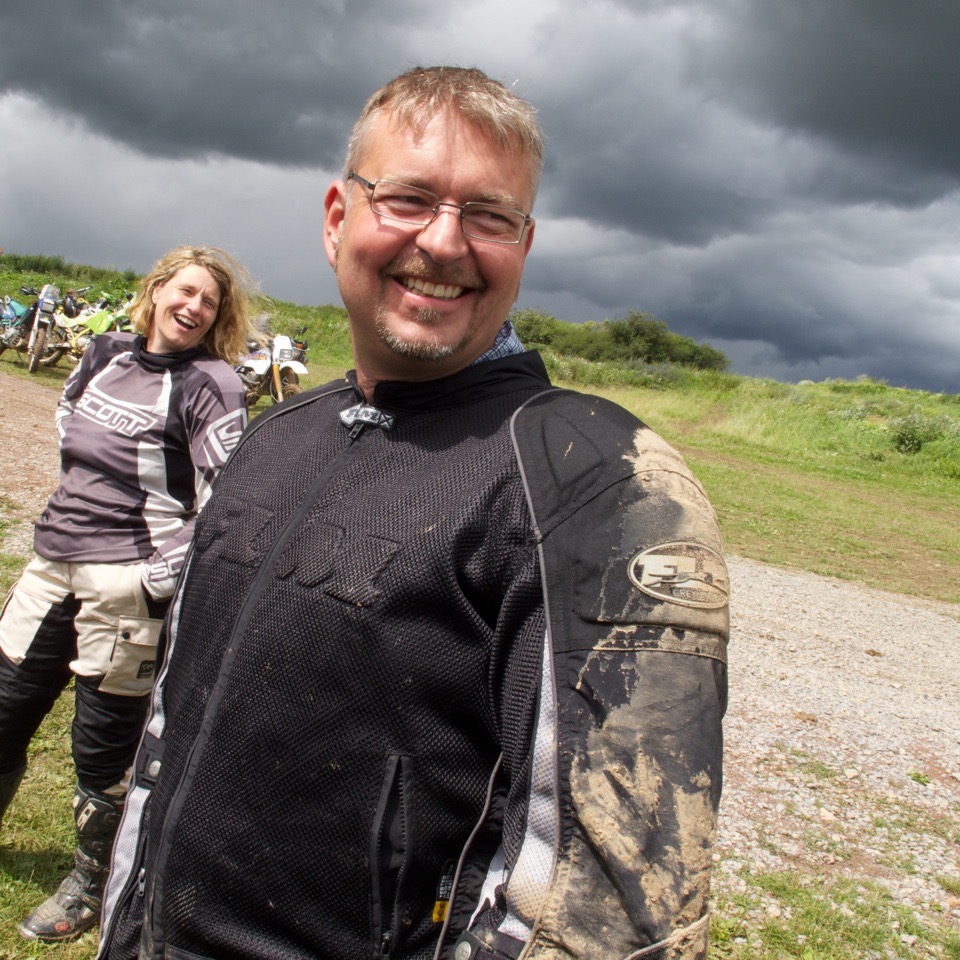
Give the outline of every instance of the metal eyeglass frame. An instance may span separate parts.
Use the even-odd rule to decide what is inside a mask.
[[[441,206],[450,206],[458,211],[461,230],[467,238],[504,245],[517,245],[521,243],[527,228],[532,221],[531,217],[519,210],[487,203],[473,201],[460,205],[444,201],[431,191],[390,180],[368,181],[353,170],[348,175],[347,180],[353,180],[371,191],[370,201],[372,210],[372,197],[377,184],[381,182],[407,187],[420,193],[435,197],[436,202],[432,208],[430,218],[422,222],[395,217],[377,210],[373,211],[379,216],[392,221],[421,229],[429,225],[436,219]],[[524,221],[517,239],[505,240],[468,233],[463,220],[464,209],[469,207],[480,207],[497,209],[521,216]]]

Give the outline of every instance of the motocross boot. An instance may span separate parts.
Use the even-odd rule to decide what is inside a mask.
[[[26,766],[7,774],[0,775],[0,822],[5,812],[16,793],[25,772]]]
[[[58,891],[32,912],[17,928],[22,938],[47,942],[72,940],[98,924],[100,916],[104,888],[109,870],[110,856],[123,808],[123,798],[117,798],[86,790],[78,784],[73,802],[78,841],[74,867],[60,885]]]

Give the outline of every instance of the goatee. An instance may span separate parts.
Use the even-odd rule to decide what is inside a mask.
[[[418,325],[423,328],[423,335],[413,339],[400,337],[389,329],[382,310],[378,313],[376,327],[379,338],[397,355],[416,360],[439,360],[448,358],[454,355],[462,348],[468,337],[454,344],[444,344],[437,337],[431,334],[429,329],[443,322],[443,315],[438,311],[424,308],[418,311],[417,316]]]

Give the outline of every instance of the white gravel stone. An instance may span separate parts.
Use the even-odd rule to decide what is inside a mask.
[[[937,878],[960,885],[960,606],[920,600],[815,575],[771,567],[739,557],[729,557],[731,585],[730,701],[725,723],[725,782],[717,841],[722,860],[714,881],[715,897],[728,891],[727,857],[735,860],[735,873],[765,869],[881,883],[895,900],[920,911],[923,904],[944,904],[944,922],[955,924],[960,902]]]

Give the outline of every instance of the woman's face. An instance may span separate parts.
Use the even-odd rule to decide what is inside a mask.
[[[164,354],[185,351],[201,344],[216,320],[220,303],[220,291],[218,283],[206,268],[196,264],[191,264],[180,269],[167,281],[153,290],[154,314],[150,332],[147,338],[147,350],[152,353]]]

